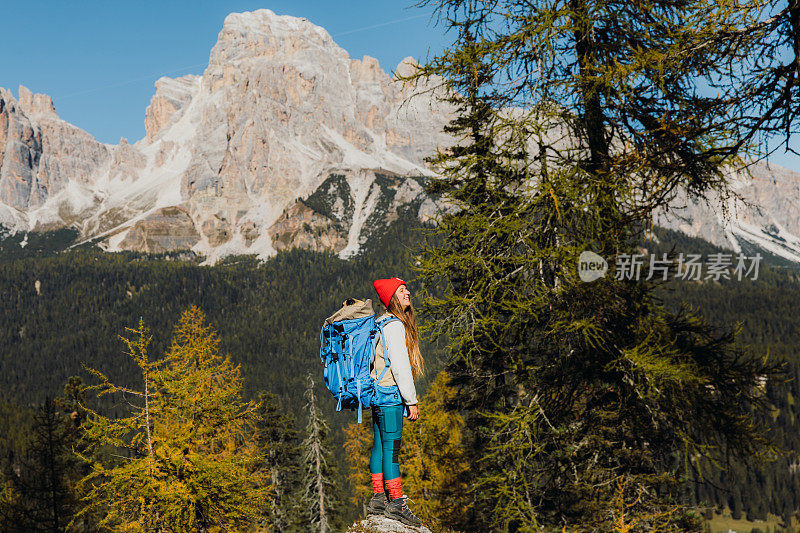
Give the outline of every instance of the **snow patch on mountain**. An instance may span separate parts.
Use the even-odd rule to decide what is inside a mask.
[[[377,187],[374,187],[374,177],[370,173],[361,172],[347,178],[347,182],[350,187],[351,195],[354,201],[354,210],[351,225],[348,233],[347,246],[338,254],[343,258],[348,258],[357,254],[363,241],[362,240],[362,230],[370,215],[375,212],[380,192]]]

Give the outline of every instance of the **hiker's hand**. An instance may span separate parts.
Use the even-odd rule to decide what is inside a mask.
[[[419,410],[417,405],[412,405],[410,406],[409,407],[409,414],[408,419],[411,420],[417,420],[419,417]]]

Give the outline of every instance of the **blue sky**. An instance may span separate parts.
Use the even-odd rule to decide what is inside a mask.
[[[346,2],[326,0],[274,0],[267,3],[242,0],[170,0],[163,2],[144,0],[137,2],[81,0],[39,0],[31,3],[15,2],[4,6],[0,42],[3,59],[0,65],[0,86],[10,89],[17,96],[20,83],[35,92],[50,94],[61,118],[84,129],[103,142],[117,144],[122,136],[133,142],[143,137],[145,110],[154,92],[154,82],[161,76],[177,77],[186,74],[202,74],[226,14],[265,8],[277,13],[305,17],[325,28],[351,56],[359,58],[366,54],[377,58],[384,70],[391,71],[406,55],[420,59],[442,50],[448,37],[430,21],[431,8],[413,8],[413,0],[350,0]],[[771,159],[775,163],[800,171],[800,157],[776,152]]]

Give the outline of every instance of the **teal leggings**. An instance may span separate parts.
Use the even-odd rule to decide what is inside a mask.
[[[372,413],[374,438],[370,462],[370,472],[375,474],[382,473],[385,480],[400,478],[399,457],[403,425],[403,405],[390,405],[392,406],[372,407]]]

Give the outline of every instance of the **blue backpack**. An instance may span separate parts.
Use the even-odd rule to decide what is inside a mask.
[[[362,409],[376,405],[400,404],[402,401],[398,387],[383,387],[378,385],[391,365],[382,329],[388,323],[399,319],[392,317],[384,317],[377,321],[373,311],[371,300],[357,300],[352,298],[345,301],[341,309],[325,320],[320,333],[320,357],[324,370],[324,381],[326,386],[337,400],[337,411],[346,408],[358,410],[358,423],[362,423]],[[374,381],[369,373],[370,364],[374,358],[379,335],[383,342],[383,351],[386,363],[382,372]]]

